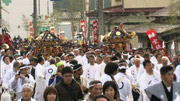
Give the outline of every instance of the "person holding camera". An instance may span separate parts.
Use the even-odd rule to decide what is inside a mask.
[[[21,65],[20,68],[20,72],[15,75],[10,79],[10,85],[12,90],[13,88],[14,93],[15,91],[16,99],[18,99],[22,97],[22,96],[21,92],[23,87],[23,84],[28,83],[32,84],[33,86],[35,82],[35,81],[32,75],[30,74],[28,74],[29,66],[23,65]]]
[[[62,79],[62,76],[61,71],[63,67],[64,69],[64,63],[63,62],[59,62],[55,65],[57,66],[57,70],[55,74],[52,74],[49,80],[48,85],[50,86],[54,86],[59,83]]]

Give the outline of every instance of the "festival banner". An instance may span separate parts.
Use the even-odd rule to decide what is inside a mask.
[[[96,19],[93,23],[94,35],[94,44],[98,44],[98,21]]]
[[[63,34],[60,28],[60,33],[59,38],[62,39],[63,38]]]
[[[157,34],[154,29],[150,29],[152,30],[147,31],[147,35],[149,39],[150,40],[152,45],[155,50],[162,49],[167,53],[165,54],[169,59],[171,63],[172,61],[169,56],[165,48],[162,47],[162,44],[160,40],[158,40]]]
[[[30,28],[29,26],[30,34],[33,38],[34,36],[34,30],[32,21],[30,21],[29,24]]]
[[[55,27],[51,27],[50,29],[52,34],[55,34]]]
[[[158,40],[157,33],[153,30],[155,29],[150,29],[152,30],[147,31],[147,35],[152,44],[152,45],[155,50],[160,49],[162,48],[162,44],[160,40]]]
[[[85,20],[81,20],[81,27],[83,32],[84,40],[84,45],[86,45],[86,37],[85,24]]]

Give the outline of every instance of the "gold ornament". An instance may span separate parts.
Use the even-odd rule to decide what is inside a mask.
[[[119,32],[116,32],[117,37],[118,36],[121,35],[121,32],[117,31]]]

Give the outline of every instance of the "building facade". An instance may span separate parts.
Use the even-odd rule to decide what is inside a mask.
[[[3,24],[4,26],[1,27],[7,27],[11,36],[16,36],[20,35],[23,38],[25,38],[29,36],[30,34],[30,32],[27,32],[23,26],[23,15],[29,19],[29,21],[32,21],[33,7],[33,0],[12,0],[10,4],[9,2],[9,5],[7,5],[4,3],[2,3],[2,7],[7,11],[2,10],[2,14]],[[40,15],[45,15],[49,14],[53,12],[53,2],[52,2],[49,0],[37,0],[37,14]]]

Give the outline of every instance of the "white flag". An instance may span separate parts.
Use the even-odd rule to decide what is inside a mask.
[[[2,28],[0,28],[0,35],[2,35]]]
[[[173,40],[172,42],[171,47],[171,49],[175,49],[175,45]]]
[[[162,47],[163,48],[165,48],[165,44],[163,40]]]

